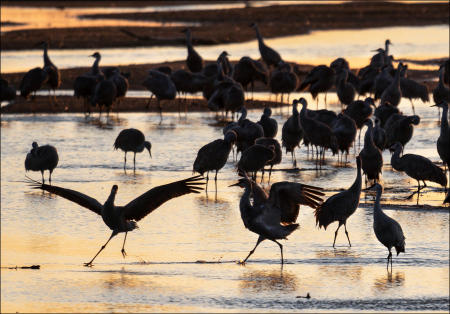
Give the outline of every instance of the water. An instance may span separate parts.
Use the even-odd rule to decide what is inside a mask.
[[[110,231],[96,214],[60,197],[32,189],[25,182],[23,162],[33,140],[41,144],[51,143],[57,147],[61,161],[53,174],[53,184],[83,192],[103,202],[109,194],[112,184],[118,184],[117,205],[125,204],[151,187],[191,176],[192,164],[199,148],[211,140],[222,137],[222,128],[211,126],[215,121],[212,113],[190,113],[185,120],[176,114],[164,114],[163,124],[158,127],[158,114],[142,113],[121,113],[109,125],[100,127],[92,121],[86,122],[82,114],[28,115],[3,115],[1,125],[1,224],[2,266],[42,265],[40,270],[1,270],[1,304],[3,312],[108,312],[117,311],[144,312],[205,311],[210,312],[285,311],[340,311],[344,312],[377,311],[449,311],[449,209],[439,207],[444,197],[444,190],[432,183],[421,196],[420,203],[435,206],[426,210],[414,206],[416,198],[405,202],[405,197],[415,189],[415,182],[402,173],[393,172],[389,164],[389,152],[384,153],[383,183],[385,190],[382,202],[393,205],[384,211],[401,224],[406,237],[406,253],[394,258],[392,275],[386,272],[385,259],[388,252],[376,239],[372,229],[373,194],[362,193],[361,205],[348,221],[348,230],[353,246],[349,249],[343,230],[338,236],[336,250],[331,247],[336,224],[331,225],[326,231],[316,228],[312,209],[302,206],[299,218],[300,228],[283,242],[286,265],[281,269],[279,247],[267,240],[260,245],[245,267],[234,262],[243,259],[256,242],[257,236],[244,228],[239,212],[240,188],[227,186],[236,182],[237,175],[231,158],[219,175],[217,197],[211,180],[208,194],[188,195],[169,201],[138,223],[140,227],[128,236],[126,247],[128,255],[124,260],[120,252],[124,235],[117,236],[99,256],[93,269],[81,266],[90,259],[110,235]],[[349,158],[353,162],[347,167],[336,168],[336,158],[327,153],[327,165],[318,173],[303,147],[296,151],[299,166],[306,171],[294,172],[274,171],[271,182],[286,180],[326,187],[328,197],[338,189],[350,187],[356,175],[353,153]],[[435,144],[439,131],[436,108],[416,102],[416,111],[422,119],[405,151],[409,153],[420,153],[435,161],[439,160]],[[123,153],[112,149],[112,144],[120,130],[129,127],[139,128],[152,143],[152,159],[145,153],[137,155],[137,171],[134,175],[129,162],[127,174],[123,170]],[[283,162],[276,169],[291,169],[290,156],[283,156]],[[407,100],[399,106],[405,114],[411,114],[411,108]],[[261,110],[249,111],[249,119],[259,120]],[[276,138],[281,139],[281,124],[287,117],[276,115],[280,131]],[[32,178],[40,181],[40,173],[27,173]],[[396,204],[410,205],[410,209],[396,208]],[[312,299],[296,298],[309,292]],[[216,263],[195,263],[200,260]]]
[[[394,44],[390,49],[390,53],[394,55],[396,59],[423,59],[442,58],[448,56],[449,39],[449,25],[436,25],[434,26],[406,27],[387,27],[371,29],[333,30],[315,31],[308,34],[283,37],[265,40],[266,43],[277,50],[285,60],[306,64],[329,64],[338,57],[345,57],[352,67],[358,68],[367,65],[373,50],[384,46],[385,39],[389,38]],[[128,65],[131,61],[135,64],[158,63],[168,61],[184,60],[186,56],[186,48],[179,46],[174,47],[164,46],[149,47],[111,48],[98,50],[102,55],[101,65]],[[22,51],[1,51],[1,63],[2,73],[6,73],[26,71],[37,66],[42,66],[42,50],[24,50]],[[195,47],[205,60],[215,60],[220,53],[225,50],[230,54],[230,60],[237,60],[246,55],[256,59],[260,58],[257,41],[253,40],[248,42]],[[50,50],[49,54],[53,62],[61,69],[91,66],[92,61],[88,56],[93,53],[93,49],[63,49],[59,50]],[[420,66],[413,64],[409,64],[409,68],[435,69],[437,66]],[[412,38],[410,34],[416,34]]]

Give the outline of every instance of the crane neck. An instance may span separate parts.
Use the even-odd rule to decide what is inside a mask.
[[[47,45],[44,45],[43,55],[44,63],[44,67],[48,66],[53,65],[53,64],[50,59],[48,55],[48,49]]]
[[[374,147],[373,136],[373,126],[371,123],[367,125],[368,127],[368,128],[365,134],[364,141],[364,149],[368,149]]]
[[[114,208],[114,204],[116,193],[117,192],[112,191],[111,192],[107,200],[105,201],[104,206],[105,209],[112,209]]]
[[[247,227],[252,217],[251,215],[252,207],[250,203],[250,196],[251,190],[250,186],[245,186],[243,195],[241,196],[240,203],[240,209],[241,217],[243,221],[245,226]]]
[[[96,75],[99,74],[99,64],[101,57],[96,55],[95,60],[92,67],[92,74]]]
[[[357,166],[357,174],[356,178],[354,182],[350,188],[350,190],[355,190],[359,192],[360,193],[362,185],[362,181],[361,166]]]
[[[399,66],[396,71],[393,83],[394,85],[399,86],[400,84],[400,79],[401,69]]]
[[[441,120],[440,131],[441,129],[441,134],[446,134],[444,133],[448,132],[449,127],[448,118],[448,104],[446,104],[443,106],[443,110]]]
[[[254,27],[256,35],[259,45],[264,45],[264,41],[260,33],[258,26],[256,26]]]
[[[247,112],[246,108],[242,108],[241,113],[241,115],[238,121],[238,124],[240,124],[245,120],[247,116]]]
[[[401,146],[398,146],[392,155],[391,160],[391,164],[394,169],[398,171],[403,171],[400,155],[402,148]]]
[[[187,31],[186,34],[186,42],[188,51],[192,51],[193,49],[192,43],[192,39],[190,31]]]
[[[374,217],[376,218],[378,216],[383,213],[381,209],[381,204],[380,206],[382,192],[381,189],[377,189],[377,191],[374,206]]]

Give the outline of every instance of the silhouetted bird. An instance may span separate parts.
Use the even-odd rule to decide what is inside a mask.
[[[300,226],[296,222],[299,212],[299,205],[306,205],[313,208],[317,208],[322,200],[323,193],[321,188],[290,182],[279,182],[272,185],[270,191],[269,196],[254,182],[246,177],[239,179],[238,183],[231,185],[244,188],[244,192],[241,198],[239,206],[242,220],[246,228],[259,235],[257,242],[254,248],[250,251],[248,255],[240,264],[244,264],[253,253],[259,244],[266,239],[275,242],[280,247],[281,255],[281,263],[284,264],[283,251],[283,245],[276,240],[284,239]],[[250,201],[250,195],[253,195],[253,205]]]
[[[338,82],[337,85],[337,95],[342,105],[349,105],[354,100],[355,96],[355,89],[352,83],[347,82],[348,77],[348,73],[349,71],[345,69],[341,70],[343,71],[337,73]]]
[[[362,165],[362,169],[368,180],[373,180],[376,182],[380,180],[379,176],[382,172],[383,160],[382,154],[379,148],[374,144],[373,139],[373,123],[369,118],[365,123],[368,128],[366,131],[364,138],[364,146],[359,155],[361,159]]]
[[[208,78],[201,73],[194,73],[181,69],[174,72],[170,75],[170,78],[175,85],[177,92],[181,94],[188,94],[186,93],[193,94],[203,91],[204,86]],[[185,107],[185,113],[187,110],[187,106],[186,99],[184,99]],[[180,106],[179,109],[180,112]]]
[[[202,58],[193,47],[192,43],[191,32],[189,28],[187,28],[182,31],[186,34],[186,42],[187,46],[188,54],[186,61],[188,68],[191,72],[201,72],[203,67],[203,60]]]
[[[254,144],[242,152],[241,157],[237,164],[237,168],[246,172],[251,172],[253,180],[256,180],[256,176],[258,171],[263,169],[265,165],[275,158],[275,147],[273,146],[266,147],[266,146],[258,144]]]
[[[380,205],[380,201],[383,188],[380,184],[375,184],[374,187],[376,190],[376,200],[375,198],[373,217],[374,218],[373,225],[373,229],[377,238],[389,251],[387,259],[387,269],[389,265],[389,260],[391,260],[391,271],[392,269],[392,255],[391,251],[392,247],[395,247],[398,256],[400,252],[405,252],[405,237],[403,233],[402,229],[399,223],[385,214],[382,210]]]
[[[125,232],[125,236],[121,252],[124,258],[126,253],[124,248],[127,234],[128,232],[138,228],[136,221],[140,220],[169,200],[190,193],[199,193],[203,188],[201,187],[203,178],[197,176],[164,185],[158,186],[147,191],[124,206],[116,206],[114,202],[118,189],[118,185],[113,185],[109,196],[103,205],[95,199],[77,191],[51,185],[41,184],[35,181],[30,181],[30,185],[36,189],[41,189],[60,196],[78,204],[101,216],[106,225],[113,231],[108,240],[100,249],[97,253],[89,262],[83,265],[91,267],[93,262],[100,252],[104,249],[111,239],[119,233]]]
[[[338,146],[336,137],[329,126],[321,122],[316,120],[309,117],[307,113],[307,103],[304,98],[300,98],[299,101],[302,105],[302,108],[300,112],[300,124],[304,132],[304,137],[314,146],[316,146],[316,167],[319,161],[320,167],[325,157],[325,149],[330,148],[334,154],[338,152]],[[321,148],[320,155],[320,159],[319,156],[319,147]]]
[[[387,139],[385,130],[381,127],[380,122],[381,121],[377,118],[375,118],[375,126],[373,129],[373,141],[376,146],[382,151],[386,148],[386,145]]]
[[[450,102],[450,92],[449,88],[446,87],[444,83],[445,78],[444,74],[445,70],[445,63],[440,66],[439,71],[439,80],[438,85],[433,91],[433,99],[436,105],[437,104],[444,102],[444,101],[448,103]]]
[[[50,90],[53,90],[54,94],[53,100],[56,104],[56,96],[55,91],[61,84],[61,78],[60,73],[57,67],[53,64],[48,55],[48,43],[46,42],[41,42],[40,44],[43,48],[43,53],[44,65],[43,69],[47,74],[48,78],[46,82],[49,88],[49,97],[50,95]]]
[[[358,155],[356,159],[357,165],[357,175],[355,181],[349,189],[335,194],[330,197],[315,210],[316,224],[320,228],[323,226],[325,230],[329,224],[337,220],[339,224],[335,232],[333,247],[335,247],[335,243],[339,228],[344,224],[345,232],[350,246],[351,248],[351,244],[346,227],[346,221],[356,210],[359,204],[362,184],[361,169],[361,160]]]
[[[282,160],[282,152],[280,143],[275,139],[266,137],[262,137],[257,139],[256,138],[255,144],[263,145],[267,148],[271,149],[272,146],[274,148],[274,152],[275,154],[273,158],[265,164],[270,166],[269,175],[269,183],[273,166],[277,164],[280,164]],[[261,181],[263,180],[264,172],[264,168],[262,168],[262,176]]]
[[[125,97],[129,87],[128,77],[127,77],[120,72],[119,68],[115,67],[104,70],[103,71],[104,73],[106,78],[114,83],[116,87],[116,98],[119,102]]]
[[[361,129],[364,125],[365,121],[370,118],[373,112],[372,106],[375,106],[372,98],[368,97],[363,101],[359,100],[352,101],[343,112],[355,121],[358,130],[360,130],[359,135],[359,142],[360,144]]]
[[[96,58],[91,68],[90,72],[84,74],[77,77],[76,78],[73,85],[74,91],[74,96],[78,98],[82,97],[83,101],[85,114],[90,114],[90,107],[89,100],[94,96],[96,86],[101,77],[105,75],[99,70],[99,63],[101,59],[100,53],[96,52],[89,56]]]
[[[380,104],[384,104],[388,102],[393,106],[396,107],[399,105],[402,95],[400,87],[400,76],[403,69],[403,67],[402,63],[399,63],[396,70],[394,78],[390,85],[385,89],[381,95],[380,99]]]
[[[411,79],[405,77],[407,68],[407,65],[405,65],[401,74],[402,76],[400,79],[400,86],[402,97],[407,98],[410,100],[413,111],[415,113],[414,105],[412,99],[419,99],[423,102],[429,102],[429,94],[427,86],[419,83]]]
[[[49,169],[49,182],[51,185],[51,176],[53,171],[58,164],[59,159],[57,151],[55,147],[50,145],[38,146],[37,142],[33,142],[31,151],[27,155],[25,161],[25,167],[26,171],[40,171],[42,176],[42,183],[45,183],[44,176],[44,171]]]
[[[157,104],[160,114],[160,124],[162,121],[162,113],[161,100],[171,100],[175,99],[176,95],[176,87],[168,75],[156,70],[149,70],[148,75],[142,85],[147,88],[150,92],[156,96],[157,100]],[[147,109],[150,103],[151,97],[148,103]]]
[[[281,61],[278,65],[270,74],[269,84],[271,93],[277,94],[281,94],[281,103],[283,103],[283,95],[288,93],[288,103],[289,101],[289,94],[296,90],[298,82],[298,79],[296,75],[292,70],[292,68],[290,64],[283,62],[285,61]]]
[[[233,79],[241,84],[246,91],[249,83],[251,87],[252,97],[253,99],[254,82],[257,81],[263,82],[264,84],[268,84],[268,78],[267,71],[259,61],[254,60],[250,57],[244,56],[239,61],[234,67],[233,75]]]
[[[106,107],[107,115],[108,116],[112,106],[116,98],[117,94],[117,89],[115,85],[112,80],[105,79],[103,76],[101,76],[95,88],[94,94],[91,99],[91,106],[99,105],[99,114],[101,115],[102,111],[102,107],[104,106]]]
[[[384,128],[386,132],[386,147],[389,147],[395,143],[400,142],[404,147],[412,137],[414,128],[413,125],[418,125],[420,122],[420,117],[416,115],[410,116],[405,116],[398,114],[392,114],[385,124]]]
[[[278,124],[276,120],[272,118],[271,119],[272,111],[269,107],[265,107],[263,113],[263,114],[260,119],[257,123],[261,125],[264,131],[264,137],[275,138],[278,130]]]
[[[373,87],[374,94],[374,98],[375,100],[380,99],[381,96],[384,91],[392,82],[394,78],[395,72],[394,68],[390,66],[387,66],[383,67],[381,72],[376,76],[374,83],[374,89]]]
[[[338,148],[342,153],[346,152],[346,159],[349,152],[349,148],[351,147],[355,140],[357,131],[357,127],[353,119],[344,113],[340,113],[337,118],[332,128],[332,131],[335,136],[337,140]]]
[[[217,188],[217,174],[219,170],[223,168],[227,161],[231,150],[233,145],[237,139],[237,133],[231,130],[224,135],[224,139],[218,139],[203,146],[199,150],[196,158],[193,165],[193,172],[198,172],[203,176],[207,171],[206,184],[208,184],[209,178],[209,171],[215,170],[215,176],[216,190]]]
[[[403,150],[403,146],[398,142],[397,142],[389,148],[393,154],[391,158],[391,164],[394,169],[398,171],[403,171],[410,177],[418,181],[418,190],[408,197],[411,198],[414,194],[419,193],[421,189],[427,187],[425,180],[437,183],[445,187],[447,184],[447,179],[443,170],[437,166],[427,158],[416,154],[405,154],[400,157],[400,154]],[[423,181],[423,187],[420,186],[420,181]],[[419,196],[417,202],[419,201]]]
[[[33,97],[35,97],[37,91],[46,83],[48,79],[48,75],[46,71],[39,67],[36,67],[27,72],[24,76],[21,81],[20,88],[20,93],[23,98],[28,98],[31,93],[33,93]]]
[[[141,153],[144,149],[147,149],[151,158],[151,144],[149,141],[145,141],[145,137],[143,133],[139,130],[132,128],[128,128],[130,129],[125,129],[120,132],[116,139],[114,143],[114,150],[120,149],[125,152],[124,159],[124,170],[126,170],[126,155],[129,151],[134,153],[133,162],[133,170],[135,170],[135,161],[136,153]]]
[[[273,66],[275,67],[279,65],[280,61],[282,61],[280,54],[273,49],[269,47],[265,44],[258,27],[256,23],[252,23],[250,26],[255,30],[257,39],[258,41],[259,51],[262,59],[266,64],[268,67]]]
[[[238,126],[231,128],[236,132],[238,136],[236,144],[237,149],[237,153],[242,152],[254,144],[256,139],[264,136],[264,131],[262,127],[258,124],[246,118],[247,114],[247,111],[245,107],[241,107],[241,112],[242,114],[238,121]]]
[[[325,93],[325,105],[326,103],[326,99],[327,91],[333,87],[335,80],[335,74],[334,70],[325,65],[320,65],[315,67],[308,73],[298,89],[300,92],[309,86],[309,91],[314,99],[317,99],[317,107],[318,105],[318,98],[317,97],[319,93]]]
[[[448,119],[448,103],[442,102],[433,106],[439,107],[443,109],[440,126],[440,134],[437,141],[436,146],[437,144],[437,150],[440,157],[443,162],[445,169],[450,168],[450,131]]]
[[[336,74],[338,74],[343,71],[342,70],[346,69],[348,73],[347,82],[352,84],[354,86],[355,90],[359,90],[359,83],[360,85],[359,79],[350,69],[349,64],[347,60],[343,58],[338,58],[331,62],[330,67],[330,68],[334,70]],[[336,78],[335,84],[337,87],[338,83],[339,75],[335,75],[335,80]]]
[[[294,99],[293,101],[292,114],[283,125],[282,130],[282,147],[285,147],[286,154],[291,151],[291,155],[294,167],[297,167],[297,164],[295,156],[295,147],[299,146],[300,142],[303,138],[304,133],[302,127],[300,126],[299,113],[297,108],[298,104],[298,100]]]
[[[380,120],[380,126],[384,128],[384,126],[387,121],[390,117],[391,115],[396,114],[401,114],[401,112],[396,107],[392,106],[388,103],[384,103],[386,104],[381,104],[375,109],[374,116]]]
[[[2,78],[0,78],[0,101],[11,101],[15,99],[16,95],[16,89],[12,86],[9,85],[8,81]]]

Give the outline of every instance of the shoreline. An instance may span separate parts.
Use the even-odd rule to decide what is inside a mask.
[[[257,21],[264,38],[271,38],[305,34],[315,30],[371,28],[394,26],[416,26],[449,24],[448,3],[414,3],[410,4],[386,2],[354,2],[339,4],[300,4],[233,9],[161,12],[94,14],[81,16],[90,19],[111,19],[155,21],[163,23],[171,22],[200,23],[200,25],[191,27],[194,45],[212,45],[245,42],[255,39],[255,31],[248,25]],[[93,27],[38,29],[9,31],[1,34],[2,51],[30,49],[37,38],[47,40],[51,49],[90,49],[168,45],[185,46],[185,37],[180,31],[186,27],[145,27],[125,26],[123,27]],[[59,2],[46,1],[58,7]],[[2,2],[2,6],[7,6],[12,2]]]

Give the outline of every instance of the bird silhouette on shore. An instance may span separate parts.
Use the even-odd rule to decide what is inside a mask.
[[[95,199],[87,195],[77,191],[61,187],[42,184],[36,181],[30,179],[28,182],[32,188],[44,190],[67,199],[84,207],[101,216],[104,222],[113,232],[107,241],[90,261],[83,265],[90,267],[95,259],[106,246],[113,237],[120,233],[125,232],[125,236],[121,252],[124,258],[126,254],[124,247],[128,231],[132,231],[138,227],[136,222],[145,217],[164,203],[171,199],[190,193],[199,193],[203,189],[202,185],[204,184],[202,176],[197,176],[155,187],[147,191],[124,206],[116,206],[114,202],[118,189],[118,185],[113,185],[109,196],[103,205]]]

